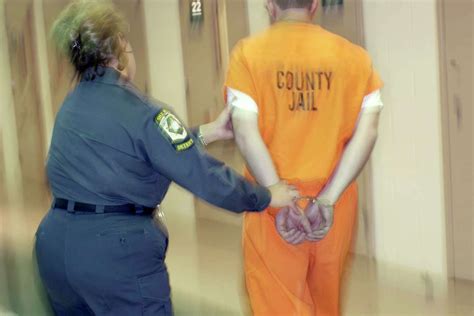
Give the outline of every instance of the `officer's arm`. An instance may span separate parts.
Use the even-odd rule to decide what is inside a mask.
[[[247,181],[223,163],[207,155],[197,143],[197,139],[188,131],[188,137],[182,140],[174,141],[170,138],[167,130],[160,126],[154,117],[149,117],[143,124],[142,129],[138,138],[136,151],[145,159],[149,161],[155,170],[199,197],[214,205],[233,211],[240,212],[246,210],[251,211],[262,210],[268,207],[271,200],[270,191],[266,188]]]
[[[257,182],[265,186],[270,186],[280,181],[270,155],[260,133],[258,126],[258,113],[235,107],[232,113],[232,120],[234,131],[234,137],[239,149]]]
[[[335,204],[341,195],[345,190],[356,178],[369,158],[376,141],[378,133],[378,125],[380,112],[372,112],[368,111],[361,114],[354,134],[345,149],[337,168],[334,172],[324,190],[320,193],[319,198],[326,200],[330,204]]]
[[[197,138],[205,145],[206,145],[219,140],[227,140],[233,138],[233,130],[231,122],[231,107],[225,107],[224,109],[217,118],[217,119],[209,123],[200,125],[199,127],[193,128],[191,129],[191,133]]]

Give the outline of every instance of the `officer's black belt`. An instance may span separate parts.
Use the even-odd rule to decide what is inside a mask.
[[[68,200],[67,199],[55,198],[52,205],[53,208],[58,209],[66,210],[70,212],[82,212],[105,213],[120,213],[143,214],[151,214],[156,209],[152,208],[138,205],[131,204],[115,205],[98,205],[90,204]]]

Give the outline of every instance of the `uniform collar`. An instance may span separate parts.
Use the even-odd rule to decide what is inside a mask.
[[[121,77],[121,76],[120,72],[113,68],[109,67],[105,67],[99,66],[96,72],[97,76],[92,80],[88,80],[87,78],[92,74],[93,70],[92,68],[89,69],[85,71],[82,77],[81,81],[85,81],[103,83],[108,84],[121,85],[127,82]]]

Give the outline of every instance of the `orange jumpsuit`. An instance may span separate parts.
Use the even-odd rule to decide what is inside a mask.
[[[317,195],[331,177],[355,128],[364,96],[381,88],[382,82],[372,66],[371,60],[366,51],[344,39],[323,29],[319,26],[305,23],[278,22],[261,34],[240,41],[232,52],[225,85],[249,95],[258,104],[260,132],[273,160],[279,176],[298,187],[302,195]],[[275,228],[274,216],[277,210],[269,209],[262,213],[247,213],[244,218],[243,237],[244,260],[246,284],[254,315],[338,315],[341,278],[345,259],[349,251],[356,219],[357,203],[357,188],[354,182],[346,190],[336,204],[334,224],[328,235],[321,242],[306,242],[296,246],[286,243],[279,235]]]

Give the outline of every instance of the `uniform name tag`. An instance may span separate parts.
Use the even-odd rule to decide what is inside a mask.
[[[189,135],[185,127],[180,121],[174,114],[167,110],[163,109],[156,116],[154,120],[160,129],[162,133],[175,149],[177,151],[182,151],[186,150],[190,148],[194,145],[194,141]]]

